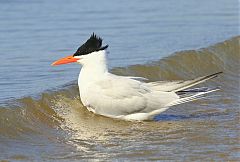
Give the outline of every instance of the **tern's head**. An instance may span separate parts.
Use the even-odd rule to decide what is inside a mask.
[[[77,62],[83,65],[84,64],[88,62],[92,62],[98,58],[97,56],[101,53],[106,49],[107,49],[108,45],[102,46],[102,40],[101,38],[97,36],[93,33],[87,41],[77,49],[77,50],[73,55],[62,58],[58,60],[51,64],[53,65],[57,65],[70,63]]]

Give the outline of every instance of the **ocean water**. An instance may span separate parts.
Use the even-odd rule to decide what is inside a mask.
[[[240,92],[239,77],[240,44],[239,29],[239,2],[233,0],[227,1],[223,0],[199,1],[190,0],[182,1],[173,0],[165,1],[144,1],[140,0],[126,1],[113,1],[107,0],[99,2],[93,1],[41,0],[0,0],[0,54],[1,58],[0,71],[0,160],[13,161],[68,161],[91,160],[128,160],[132,161],[147,160],[192,161],[239,161],[239,96]],[[142,76],[154,81],[159,80],[171,80],[188,79],[221,71],[225,72],[220,77],[203,84],[212,87],[220,86],[221,90],[204,99],[183,105],[176,106],[156,117],[156,122],[130,122],[114,120],[89,113],[81,103],[78,92],[77,81],[80,66],[76,64],[63,65],[58,67],[53,67],[49,65],[57,59],[74,53],[77,48],[88,39],[93,32],[102,37],[105,44],[109,44],[109,67],[114,74]]]
[[[101,2],[91,1],[86,2],[82,1],[54,0],[32,0],[28,1],[20,0],[0,0],[0,50],[1,60],[0,69],[0,76],[1,92],[0,99],[6,99],[17,98],[31,94],[40,93],[45,90],[50,88],[54,88],[76,79],[79,72],[79,66],[75,64],[54,68],[49,65],[54,61],[64,56],[73,54],[78,47],[94,32],[103,38],[105,43],[109,45],[109,63],[111,67],[125,66],[136,64],[142,64],[160,59],[173,53],[174,52],[189,49],[196,49],[208,46],[230,38],[239,34],[239,26],[238,1],[213,0],[211,1],[205,0],[197,2],[193,0],[187,0],[180,3],[175,0],[165,1],[151,1],[151,3],[143,0],[123,1],[114,2],[107,0]]]

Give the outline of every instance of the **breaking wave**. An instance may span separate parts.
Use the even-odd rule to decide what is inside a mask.
[[[169,56],[157,61],[142,65],[134,65],[130,66],[111,69],[113,73],[123,75],[140,76],[145,77],[152,81],[159,80],[171,80],[188,79],[221,71],[225,73],[220,77],[212,81],[208,82],[208,85],[217,85],[221,86],[223,90],[224,102],[230,102],[239,103],[239,77],[240,72],[239,68],[240,52],[240,35],[231,39],[206,48],[204,48],[197,50],[190,50],[177,52]],[[26,137],[29,133],[29,137],[33,134],[39,134],[45,136],[50,136],[54,133],[60,133],[55,130],[63,129],[68,124],[73,122],[71,118],[78,118],[85,119],[85,122],[92,122],[92,118],[93,114],[87,112],[80,102],[78,89],[76,80],[58,89],[57,89],[44,92],[36,97],[31,96],[7,102],[0,107],[0,136],[13,138],[18,137]],[[101,116],[96,120],[101,120]],[[105,124],[109,122],[105,120]]]

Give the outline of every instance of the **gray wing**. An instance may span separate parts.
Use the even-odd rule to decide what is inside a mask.
[[[214,74],[201,77],[199,77],[195,79],[184,81],[161,81],[146,83],[147,84],[153,88],[154,90],[170,92],[177,92],[191,87],[206,81],[213,78],[217,77],[218,75],[222,73],[223,72],[219,72]]]

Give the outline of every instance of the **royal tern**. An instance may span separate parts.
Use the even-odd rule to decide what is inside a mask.
[[[218,88],[211,89],[205,88],[186,89],[208,80],[217,77],[220,72],[211,75],[205,76],[190,80],[184,81],[166,81],[144,82],[148,79],[142,77],[120,76],[113,74],[108,71],[107,61],[106,57],[108,45],[102,46],[102,39],[93,33],[87,41],[77,49],[77,51],[72,55],[55,61],[52,65],[58,65],[76,62],[82,65],[78,80],[78,84],[80,93],[80,97],[83,104],[88,110],[94,113],[109,117],[127,120],[152,120],[157,115],[166,110],[172,106],[196,100],[203,97],[204,94],[219,90]]]

